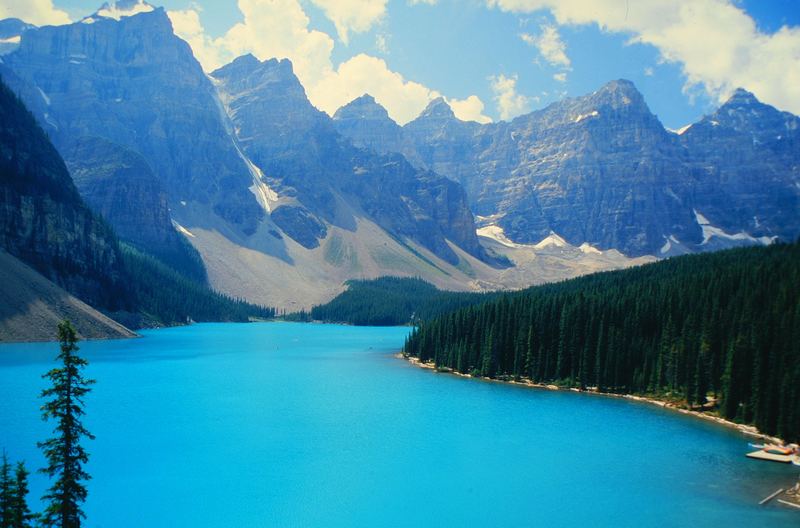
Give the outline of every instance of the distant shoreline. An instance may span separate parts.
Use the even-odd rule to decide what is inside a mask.
[[[726,419],[706,413],[682,408],[670,402],[658,399],[628,394],[620,394],[601,392],[594,390],[581,390],[577,388],[566,388],[551,384],[535,383],[529,380],[503,380],[470,375],[461,373],[445,367],[437,367],[431,362],[425,363],[414,357],[403,355],[401,351],[394,356],[403,359],[420,368],[431,370],[435,372],[453,375],[468,378],[546,390],[575,392],[615,398],[621,398],[654,405],[659,407],[676,411],[682,414],[689,415],[730,428],[735,429],[746,435],[772,443],[784,445],[783,439],[762,433],[754,426],[736,423]]]

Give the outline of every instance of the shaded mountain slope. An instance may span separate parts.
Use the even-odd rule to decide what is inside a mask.
[[[70,294],[7,252],[0,250],[0,332],[0,342],[29,341],[53,341],[56,337],[58,324],[65,319],[69,319],[77,329],[79,337],[83,339],[114,338],[133,337],[134,333]]]

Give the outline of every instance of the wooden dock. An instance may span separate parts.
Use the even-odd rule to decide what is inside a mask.
[[[747,455],[745,456],[756,459],[772,461],[784,463],[791,463],[794,459],[795,455],[786,455],[771,453],[761,450],[745,454]]]
[[[784,488],[781,488],[776,491],[765,498],[759,502],[759,505],[763,505],[767,503],[777,496],[785,491]]]

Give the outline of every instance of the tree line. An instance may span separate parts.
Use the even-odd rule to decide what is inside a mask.
[[[794,441],[800,440],[800,242],[679,257],[632,269],[602,273],[504,295],[480,305],[467,307],[420,324],[408,337],[403,353],[457,372],[491,378],[520,379],[605,392],[650,395],[682,403],[693,408],[712,408],[726,419],[754,425],[763,432]]]
[[[326,304],[313,307],[309,314],[294,314],[289,317],[298,320],[315,320],[329,322],[353,324],[357,326],[397,326],[430,319],[445,313],[467,306],[484,302],[498,295],[497,293],[476,293],[443,291],[418,278],[383,277],[372,280],[352,280],[347,283],[348,289]]]
[[[135,328],[155,324],[180,324],[188,321],[203,322],[246,322],[251,318],[270,319],[275,317],[275,308],[255,305],[212,290],[208,286],[183,275],[151,255],[144,253],[125,243],[120,243],[121,253],[124,269],[128,279],[124,294],[131,312],[126,314],[124,308],[110,314],[123,324],[128,323]]]

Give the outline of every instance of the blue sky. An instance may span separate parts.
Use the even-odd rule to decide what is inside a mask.
[[[412,118],[433,96],[444,95],[464,118],[498,120],[543,107],[565,96],[576,96],[591,92],[614,78],[632,79],[666,127],[679,128],[715,108],[735,86],[742,85],[767,102],[798,114],[800,94],[792,85],[800,71],[800,8],[795,0],[712,0],[629,2],[622,0],[459,0],[166,0],[159,3],[169,11],[177,32],[191,43],[199,59],[208,70],[247,50],[264,59],[272,54],[290,57],[314,104],[328,112],[364,91],[372,93],[400,123]],[[55,0],[53,8],[65,11],[72,21],[93,13],[98,7],[96,0]],[[697,11],[685,14],[688,6]]]

